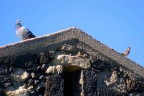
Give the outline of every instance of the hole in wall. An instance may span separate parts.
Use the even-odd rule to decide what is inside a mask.
[[[81,72],[81,70],[74,72],[64,71],[64,78],[63,76],[64,80],[64,96],[80,96],[81,90],[81,84],[79,83]]]

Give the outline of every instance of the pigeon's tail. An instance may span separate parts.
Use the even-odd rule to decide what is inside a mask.
[[[36,37],[30,30],[26,35],[26,39],[32,38]]]
[[[29,37],[32,38],[37,37],[33,34],[29,34],[28,38]]]

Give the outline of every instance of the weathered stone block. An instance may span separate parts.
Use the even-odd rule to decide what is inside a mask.
[[[96,72],[92,70],[83,70],[83,85],[84,83],[83,88],[84,92],[84,96],[97,96],[97,80],[98,76]]]
[[[57,75],[53,75],[46,77],[45,89],[45,92],[44,96],[64,96],[64,92],[63,94],[64,90],[64,82],[63,78]]]

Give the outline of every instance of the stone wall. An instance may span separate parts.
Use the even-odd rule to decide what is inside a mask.
[[[115,51],[111,49],[99,42],[93,39],[89,36],[78,29],[74,28],[69,29],[65,30],[47,36],[39,37],[5,46],[1,47],[0,48],[0,96],[144,96],[144,79],[143,68],[138,65]]]
[[[0,58],[5,57],[12,55],[19,55],[23,53],[38,53],[44,50],[46,50],[47,47],[53,46],[52,49],[56,48],[57,46],[57,44],[61,44],[61,43],[66,41],[67,43],[68,41],[72,42],[72,40],[76,39],[82,42],[93,49],[94,50],[95,50],[107,57],[113,60],[114,61],[118,62],[120,65],[124,66],[129,69],[135,72],[135,74],[137,74],[143,77],[144,77],[144,68],[138,64],[131,60],[127,58],[126,58],[121,54],[105,45],[93,38],[81,30],[77,28],[72,28],[74,27],[70,28],[56,32],[52,34],[47,35],[40,37],[38,37],[24,41],[24,42],[22,41],[15,43],[0,47],[0,54],[1,52]],[[92,52],[91,54],[93,54]],[[36,50],[38,51],[35,51]]]
[[[144,96],[144,80],[141,76],[137,75],[123,66],[121,66],[116,62],[111,60],[98,52],[96,54],[98,55],[89,55],[91,49],[89,47],[89,53],[87,49],[84,50],[81,42],[76,42],[78,43],[70,44],[66,43],[66,44],[59,45],[56,49],[52,50],[43,51],[38,54],[32,54],[32,53],[14,56],[1,59],[0,66],[0,92],[1,96],[137,96]]]

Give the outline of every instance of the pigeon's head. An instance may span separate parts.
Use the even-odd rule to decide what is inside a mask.
[[[127,47],[130,49],[131,49],[131,47]]]
[[[17,20],[16,23],[16,28],[18,28],[22,27],[21,20]]]
[[[16,26],[17,25],[21,24],[21,20],[17,20],[16,22]]]

